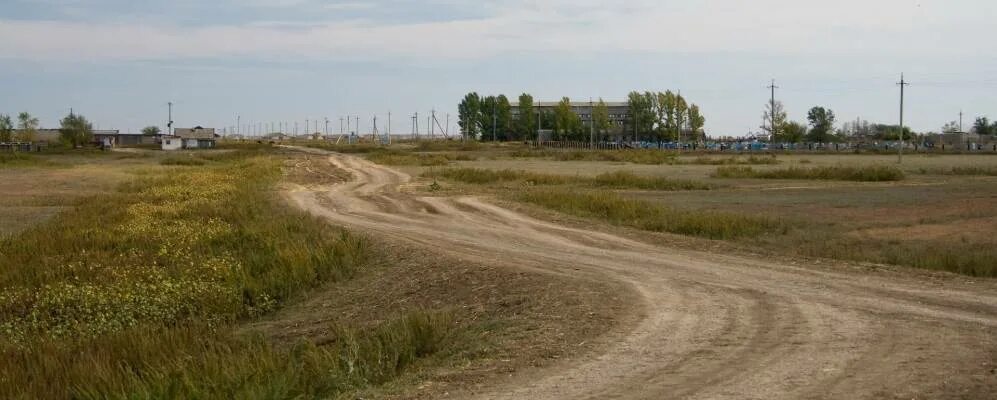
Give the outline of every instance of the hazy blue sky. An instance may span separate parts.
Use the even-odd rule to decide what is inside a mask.
[[[842,122],[860,117],[877,122],[897,122],[899,73],[905,72],[909,81],[907,119],[916,131],[937,130],[964,110],[967,124],[978,114],[997,119],[997,2],[990,0],[759,0],[647,1],[547,0],[463,1],[179,0],[152,2],[125,0],[0,0],[0,114],[29,110],[52,128],[71,106],[104,128],[131,130],[165,123],[168,101],[174,101],[176,126],[233,127],[239,114],[244,122],[299,121],[328,117],[337,131],[341,115],[360,115],[364,126],[377,113],[381,124],[392,110],[395,132],[408,132],[412,112],[455,113],[456,104],[466,91],[514,96],[526,91],[543,100],[601,98],[622,100],[630,90],[681,90],[688,100],[701,105],[711,135],[742,135],[759,127],[770,78],[782,88],[776,93],[793,119],[804,121],[806,109],[817,104],[832,108]]]

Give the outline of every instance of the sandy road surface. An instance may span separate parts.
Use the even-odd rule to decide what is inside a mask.
[[[869,274],[800,267],[756,259],[656,246],[605,233],[576,229],[540,221],[471,197],[449,198],[423,198],[399,191],[411,178],[405,174],[350,156],[302,149],[327,158],[330,164],[352,173],[355,179],[345,184],[293,188],[287,195],[295,205],[338,224],[430,247],[473,262],[625,282],[644,299],[633,307],[643,316],[639,323],[610,336],[601,350],[480,393],[466,393],[467,397],[486,399],[720,399],[997,398],[997,285],[992,281],[973,282],[969,279],[927,279],[921,274]]]

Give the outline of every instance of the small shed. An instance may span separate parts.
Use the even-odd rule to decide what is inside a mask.
[[[161,140],[161,150],[168,151],[179,150],[183,148],[183,140],[176,136],[163,136]]]
[[[182,140],[182,147],[186,149],[208,149],[215,148],[218,136],[215,132],[215,128],[204,128],[200,126],[192,128],[177,128],[174,132],[174,136]]]

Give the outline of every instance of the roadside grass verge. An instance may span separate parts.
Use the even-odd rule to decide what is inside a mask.
[[[496,170],[473,168],[447,168],[438,170],[430,170],[423,173],[422,177],[437,179],[441,178],[465,183],[482,185],[498,183],[519,182],[530,185],[566,185],[573,184],[596,188],[653,190],[668,191],[691,190],[706,190],[715,189],[714,185],[688,180],[678,180],[660,177],[650,177],[642,176],[626,171],[609,172],[592,177],[546,174],[517,170]]]
[[[390,379],[415,360],[437,350],[449,331],[446,315],[412,313],[371,329],[338,328],[335,342],[318,346],[304,343],[291,349],[274,347],[261,339],[235,336],[232,327],[277,309],[318,284],[349,279],[368,262],[367,241],[306,214],[283,206],[272,188],[281,176],[281,160],[253,152],[218,153],[216,161],[188,169],[148,169],[116,192],[91,198],[45,223],[0,240],[0,398],[163,398],[330,397]]]
[[[859,167],[841,166],[831,166],[807,168],[801,167],[793,167],[771,170],[756,170],[750,167],[740,166],[720,166],[711,176],[715,178],[736,178],[769,179],[818,180],[834,180],[872,182],[904,180],[904,172],[894,167],[877,165]]]
[[[425,154],[407,153],[395,150],[383,150],[374,152],[367,154],[366,158],[370,161],[378,164],[392,166],[441,166],[449,164],[453,157],[441,154]]]
[[[807,256],[895,265],[931,270],[952,272],[975,277],[997,277],[997,250],[989,246],[951,242],[935,245],[923,241],[858,239],[812,230],[804,232],[794,232],[776,242],[762,241],[765,248],[791,248],[794,253]]]
[[[666,232],[712,239],[730,239],[755,236],[767,232],[776,232],[784,229],[781,223],[767,218],[751,217],[719,212],[678,210],[639,200],[626,198],[615,193],[602,191],[582,192],[559,188],[537,188],[507,195],[510,199],[535,205],[555,211],[581,217],[598,219],[615,225],[626,226],[656,232]]]

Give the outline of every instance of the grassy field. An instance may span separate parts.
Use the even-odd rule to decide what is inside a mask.
[[[248,145],[226,150],[164,154],[159,152],[102,153],[89,151],[31,156],[0,171],[5,182],[0,191],[0,330],[0,398],[344,398],[397,396],[444,374],[447,381],[474,380],[562,356],[615,324],[613,320],[627,316],[610,301],[593,307],[591,298],[605,299],[613,287],[505,271],[476,269],[427,255],[416,261],[392,258],[392,254],[413,254],[412,250],[376,251],[367,240],[285,206],[275,186],[285,181],[317,182],[297,169],[303,156],[261,146]],[[572,321],[592,319],[591,329],[567,330]],[[571,288],[568,296],[528,296],[536,292],[564,293]],[[443,386],[422,392],[440,394],[449,389]],[[480,282],[490,282],[486,292],[480,291]]]
[[[647,156],[643,150],[626,157],[618,154],[626,152],[541,151],[509,146],[481,146],[466,152],[473,161],[457,161],[452,155],[445,166],[400,165],[406,172],[442,183],[440,194],[477,193],[498,196],[565,213],[648,230],[727,239],[732,245],[770,253],[900,265],[953,272],[974,276],[997,276],[997,155],[908,155],[903,165],[896,165],[896,155],[817,154],[736,156],[703,154],[686,156],[668,152]],[[673,228],[687,216],[720,214],[761,222],[765,229],[753,228],[732,234]],[[662,190],[639,182],[685,182],[686,189],[708,188],[713,190]],[[638,210],[629,218],[621,218],[614,208]],[[673,224],[668,228],[647,221],[661,218]],[[595,204],[613,203],[613,211]],[[658,206],[675,213],[660,214]],[[632,200],[640,203],[618,203]]]
[[[336,347],[299,346],[290,351],[276,349],[257,338],[231,335],[233,324],[271,312],[309,288],[325,282],[347,279],[366,262],[367,252],[364,240],[278,205],[269,187],[281,176],[279,159],[246,151],[213,160],[205,157],[206,168],[133,166],[134,179],[127,180],[116,189],[78,202],[72,209],[0,240],[0,332],[4,332],[0,348],[0,396],[29,398],[240,397],[265,393],[272,397],[323,396],[390,379],[414,359],[432,353],[449,329],[446,315],[414,313],[366,330],[344,330]],[[316,383],[316,375],[336,377]]]

